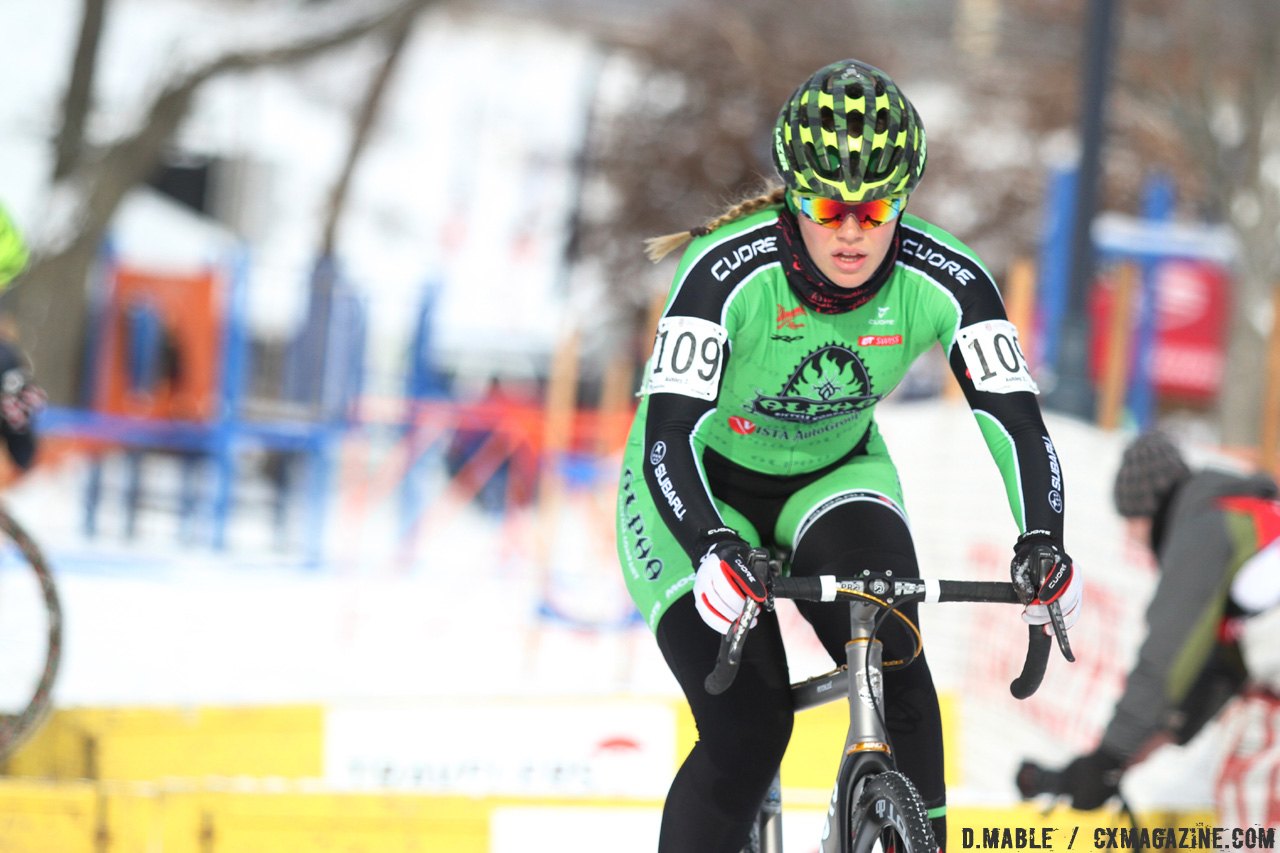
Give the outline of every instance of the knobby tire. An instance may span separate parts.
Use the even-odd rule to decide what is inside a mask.
[[[907,778],[897,771],[887,771],[876,775],[867,780],[857,803],[853,805],[850,818],[851,848],[855,853],[871,853],[874,849],[887,853],[936,853],[937,847],[924,804],[914,786]]]
[[[41,550],[35,542],[4,508],[0,506],[0,531],[18,551],[37,579],[47,615],[47,634],[43,667],[27,704],[14,714],[0,714],[0,763],[4,762],[38,727],[49,710],[52,690],[60,664],[62,639],[62,612],[55,582]]]

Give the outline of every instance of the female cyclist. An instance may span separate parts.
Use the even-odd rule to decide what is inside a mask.
[[[714,664],[720,639],[740,614],[747,596],[760,600],[766,591],[747,563],[752,545],[788,549],[794,576],[834,573],[856,566],[918,578],[919,572],[897,473],[874,420],[874,409],[924,351],[940,342],[1006,485],[1017,530],[1011,574],[1024,592],[1026,621],[1047,626],[1049,602],[1058,601],[1069,626],[1079,613],[1081,585],[1063,548],[1063,487],[1059,463],[1034,396],[1037,392],[991,275],[969,249],[945,231],[903,211],[926,166],[925,130],[915,109],[887,73],[850,59],[823,67],[797,88],[776,118],[771,153],[785,186],[741,203],[694,230],[649,241],[654,260],[693,238],[679,265],[658,329],[621,473],[617,522],[619,554],[628,587],[691,706],[700,737],[671,785],[662,817],[661,851],[739,851],[787,744],[793,717],[786,660],[775,613],[762,613],[733,686],[719,697],[706,693],[702,681]],[[935,688],[925,659],[884,678],[888,725],[899,766],[922,793],[941,844],[946,837],[941,724]],[[842,608],[800,607],[834,661],[844,661],[849,622]],[[1031,578],[1045,560],[1055,566],[1043,588]],[[894,657],[903,638],[886,635],[886,656]]]

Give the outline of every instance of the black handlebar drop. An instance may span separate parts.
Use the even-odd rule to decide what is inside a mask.
[[[1020,701],[1028,698],[1036,692],[1044,677],[1052,645],[1051,637],[1043,632],[1042,626],[1029,626],[1027,651],[1021,673],[1010,685],[1011,694]],[[1012,584],[1001,582],[954,582],[945,580],[939,582],[939,592],[938,601],[982,601],[986,602],[1021,603]],[[1065,628],[1060,636],[1065,638]]]
[[[1046,671],[1052,640],[1039,625],[1028,625],[1028,644],[1026,656],[1021,673],[1010,685],[1011,695],[1020,700],[1027,699],[1036,692],[1041,683]]]

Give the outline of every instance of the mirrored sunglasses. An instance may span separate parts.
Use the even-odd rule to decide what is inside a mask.
[[[905,207],[906,197],[900,196],[863,202],[853,203],[790,192],[793,209],[823,227],[839,229],[848,216],[852,215],[856,223],[864,230],[873,229],[897,217]]]

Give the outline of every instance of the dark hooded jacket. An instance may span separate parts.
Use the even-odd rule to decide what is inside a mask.
[[[1177,741],[1184,744],[1215,715],[1230,698],[1239,693],[1248,678],[1237,645],[1223,626],[1242,614],[1230,597],[1231,582],[1243,564],[1278,534],[1262,517],[1275,516],[1276,483],[1267,476],[1242,476],[1206,469],[1187,478],[1163,501],[1153,521],[1153,547],[1159,567],[1158,583],[1146,613],[1147,634],[1101,743],[1107,751],[1125,760],[1134,756],[1156,733],[1172,731]]]

